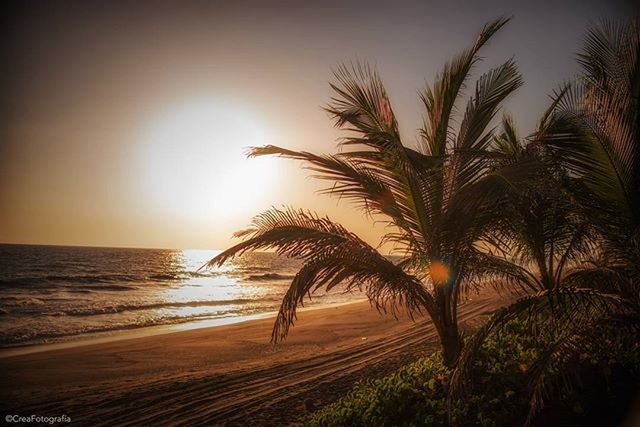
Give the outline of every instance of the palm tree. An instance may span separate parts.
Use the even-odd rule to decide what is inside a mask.
[[[347,289],[363,288],[379,310],[403,308],[410,314],[428,314],[440,337],[445,363],[450,366],[455,363],[463,344],[457,321],[457,309],[461,296],[473,286],[474,267],[484,260],[475,243],[494,216],[495,200],[507,186],[518,185],[526,179],[526,168],[505,167],[499,170],[492,169],[491,153],[487,150],[494,135],[490,125],[505,98],[521,86],[522,80],[512,59],[483,74],[477,81],[456,129],[455,109],[473,67],[479,61],[478,52],[508,20],[499,19],[484,26],[472,47],[446,65],[432,86],[426,88],[420,95],[426,111],[423,128],[419,131],[419,147],[413,149],[403,144],[392,107],[379,75],[367,65],[340,66],[335,73],[336,81],[331,86],[335,94],[327,110],[334,119],[337,127],[350,133],[341,143],[343,151],[333,155],[321,155],[271,146],[252,148],[251,156],[276,155],[305,162],[318,177],[333,182],[324,192],[351,201],[373,217],[386,223],[389,231],[383,238],[382,243],[391,243],[403,259],[395,264],[361,239],[338,224],[309,212],[290,209],[273,209],[258,216],[250,229],[237,233],[244,241],[228,249],[210,261],[209,266],[218,266],[238,254],[257,249],[274,249],[279,254],[304,260],[304,264],[293,280],[283,300],[274,328],[272,340],[283,339],[295,319],[296,309],[306,295],[324,287],[328,290],[343,282]]]
[[[623,336],[630,333],[636,343],[640,322],[640,144],[638,132],[640,123],[640,30],[637,23],[617,24],[606,23],[588,32],[584,52],[578,57],[584,71],[574,83],[556,94],[554,103],[542,120],[543,125],[533,137],[534,144],[544,155],[549,168],[556,171],[562,182],[552,188],[561,195],[560,200],[571,201],[561,219],[571,218],[568,224],[562,224],[559,230],[566,247],[570,249],[573,271],[551,275],[559,279],[549,281],[543,267],[539,272],[540,284],[552,283],[500,310],[477,332],[466,347],[452,376],[449,399],[451,403],[464,394],[478,350],[488,334],[525,314],[538,332],[547,331],[545,339],[552,339],[530,371],[529,389],[530,409],[527,422],[541,409],[550,389],[566,383],[586,344],[596,342],[614,331]],[[524,245],[532,254],[546,245],[536,245],[525,230],[536,227],[536,220],[511,212],[500,225],[499,236],[509,235],[518,250]],[[522,155],[522,147],[511,144],[514,131],[505,125],[505,131],[500,141],[503,151]],[[550,233],[537,232],[539,241],[552,241],[557,252],[555,225]],[[543,198],[557,199],[537,183],[528,193],[539,191]],[[509,234],[510,225],[523,220],[520,232]],[[529,211],[540,202],[532,199]]]
[[[464,395],[472,377],[473,364],[484,341],[492,332],[503,327],[526,312],[530,323],[536,323],[536,330],[542,329],[542,324],[553,320],[554,327],[573,322],[584,322],[596,310],[605,312],[610,301],[592,289],[583,289],[575,286],[575,278],[589,266],[588,257],[596,245],[593,227],[586,221],[571,191],[573,183],[540,141],[565,123],[556,112],[559,97],[544,114],[535,132],[526,138],[520,138],[513,120],[507,116],[503,118],[502,131],[494,139],[491,149],[496,167],[525,165],[534,162],[539,165],[527,186],[513,187],[504,192],[500,201],[500,215],[496,215],[492,225],[480,239],[485,249],[485,262],[475,269],[478,279],[487,284],[519,295],[519,299],[496,312],[471,338],[465,347],[451,378],[450,403]],[[553,313],[554,307],[559,308],[558,313]]]
[[[576,271],[585,266],[586,256],[593,250],[594,238],[592,227],[584,218],[571,191],[571,183],[563,169],[553,160],[553,156],[539,141],[556,128],[558,118],[554,111],[558,107],[555,101],[541,119],[535,132],[527,138],[520,138],[513,119],[508,116],[503,117],[502,132],[495,137],[490,151],[494,154],[495,167],[499,168],[524,166],[534,164],[538,166],[525,187],[508,187],[500,201],[500,215],[496,215],[492,225],[481,238],[485,251],[485,262],[476,269],[480,280],[519,294],[529,294],[554,290],[568,285],[567,280],[574,277]]]
[[[563,131],[551,134],[543,140],[570,175],[578,184],[575,193],[590,221],[598,232],[601,239],[600,255],[607,261],[607,272],[598,266],[590,273],[604,274],[604,278],[611,279],[612,273],[620,279],[612,282],[625,287],[613,289],[640,304],[639,286],[640,271],[640,27],[637,22],[622,23],[606,23],[588,32],[583,52],[579,57],[583,72],[566,96],[561,97],[557,111],[572,128],[565,125]]]

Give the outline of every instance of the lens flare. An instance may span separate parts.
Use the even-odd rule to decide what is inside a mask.
[[[448,267],[443,263],[439,261],[435,261],[430,264],[429,270],[429,274],[435,284],[441,284],[445,283],[449,280],[450,276],[450,272]]]

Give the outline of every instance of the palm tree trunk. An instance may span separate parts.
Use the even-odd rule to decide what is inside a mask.
[[[457,322],[454,321],[444,325],[440,328],[439,332],[443,355],[444,365],[450,368],[455,366],[463,346],[463,340],[459,333]]]
[[[463,346],[463,341],[458,329],[457,308],[460,275],[456,275],[449,283],[437,286],[435,290],[435,297],[437,309],[432,318],[440,339],[444,364],[448,367],[453,367],[456,363]]]

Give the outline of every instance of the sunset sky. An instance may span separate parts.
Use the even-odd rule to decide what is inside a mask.
[[[171,248],[222,248],[230,244],[232,232],[246,226],[253,215],[273,205],[304,207],[329,215],[374,244],[381,231],[347,204],[313,193],[321,187],[296,163],[280,159],[244,159],[244,147],[272,143],[294,149],[334,153],[338,133],[322,108],[330,99],[331,68],[343,61],[369,60],[379,68],[399,120],[406,144],[413,144],[422,119],[418,91],[433,79],[444,63],[470,44],[485,22],[500,15],[515,17],[483,52],[485,60],[477,70],[482,71],[514,56],[526,83],[506,104],[524,132],[530,131],[548,102],[549,93],[578,70],[575,58],[587,25],[603,17],[620,18],[636,13],[629,1],[578,1],[530,2],[526,7],[515,1],[424,1],[408,2],[313,2],[213,2],[133,2],[128,6],[120,2],[18,2],[3,18],[2,124],[0,148],[0,242]]]

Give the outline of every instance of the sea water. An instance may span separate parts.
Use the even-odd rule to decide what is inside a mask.
[[[217,319],[226,322],[252,315],[277,311],[282,299],[301,263],[272,253],[255,253],[244,255],[216,269],[199,269],[220,251],[212,250],[182,250],[10,245],[0,245],[0,347],[64,341],[161,325],[177,325],[195,322],[211,323]],[[329,305],[364,298],[360,292],[346,293],[340,288],[327,293],[319,291],[305,306]]]

